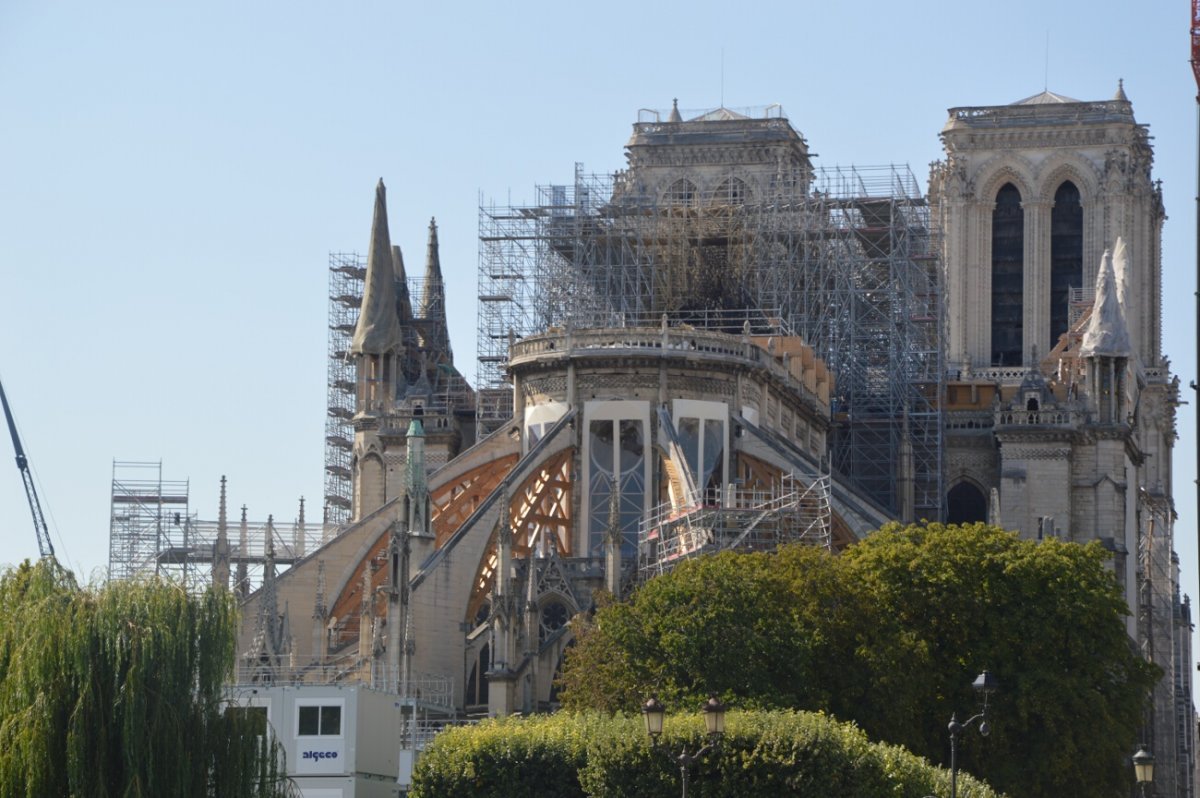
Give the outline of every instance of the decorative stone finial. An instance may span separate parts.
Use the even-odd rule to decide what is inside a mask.
[[[676,97],[673,101],[673,107],[668,119],[668,123],[677,123],[682,121],[682,119],[678,109],[678,101]]]
[[[1128,98],[1123,87],[1123,78],[1118,79],[1118,87],[1113,99],[1116,101],[1128,102]]]

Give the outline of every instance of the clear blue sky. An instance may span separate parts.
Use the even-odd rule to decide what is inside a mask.
[[[1138,120],[1151,126],[1169,217],[1164,236],[1164,342],[1184,385],[1194,378],[1196,89],[1188,66],[1188,0],[1130,3],[1013,0],[1002,5],[966,2],[580,3],[223,2],[190,3],[5,0],[0,15],[0,367],[63,561],[85,575],[106,564],[112,459],[163,460],[167,477],[191,480],[192,510],[215,519],[219,477],[229,475],[230,505],[291,522],[302,494],[317,519],[322,495],[327,252],[366,248],[375,180],[388,182],[392,238],[419,268],[430,215],[439,220],[455,351],[465,372],[474,372],[477,207],[481,193],[502,202],[532,200],[534,184],[570,181],[576,161],[597,172],[617,170],[638,107],[715,107],[723,99],[732,107],[781,103],[824,165],[909,163],[922,181],[940,152],[938,134],[950,106],[1008,103],[1044,88],[1085,100],[1110,98],[1122,77]],[[1196,598],[1195,396],[1185,389],[1176,456],[1177,541],[1189,594]],[[35,538],[7,439],[0,439],[0,564],[37,556]]]

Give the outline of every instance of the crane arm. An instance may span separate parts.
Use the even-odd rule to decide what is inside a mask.
[[[49,535],[48,530],[29,468],[27,459],[20,441],[10,407],[1,382],[0,385],[0,404],[3,408],[16,456],[16,463],[21,475],[27,499],[33,519],[41,557],[54,557],[54,550]]]
[[[1192,0],[1191,5],[1191,22],[1190,26],[1191,44],[1191,64],[1198,87],[1200,90],[1200,0]],[[1200,94],[1197,99],[1200,103]]]

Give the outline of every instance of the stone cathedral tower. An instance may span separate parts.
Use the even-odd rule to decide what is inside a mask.
[[[1172,548],[1173,503],[1170,474],[1179,386],[1161,349],[1161,230],[1165,218],[1160,187],[1151,177],[1152,153],[1147,127],[1138,123],[1122,87],[1110,101],[1083,102],[1046,91],[1011,105],[953,108],[941,134],[946,155],[931,174],[930,201],[942,228],[946,308],[945,474],[947,518],[953,522],[987,520],[1035,539],[1053,536],[1080,542],[1098,540],[1113,553],[1113,566],[1131,609],[1127,628],[1146,656],[1165,671],[1146,724],[1162,774],[1155,773],[1159,794],[1187,795],[1193,738],[1189,674],[1175,663],[1191,661],[1186,608],[1181,607]]]
[[[429,470],[443,465],[460,451],[463,441],[473,439],[473,393],[454,365],[446,321],[445,290],[441,272],[436,223],[430,222],[426,272],[417,314],[414,310],[400,247],[390,244],[385,189],[382,179],[377,186],[361,310],[349,351],[356,363],[355,439],[352,458],[354,520],[360,520],[405,492],[406,439],[413,419],[419,419]]]

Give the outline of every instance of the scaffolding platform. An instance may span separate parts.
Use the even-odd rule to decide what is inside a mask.
[[[188,520],[189,486],[187,481],[163,480],[161,461],[114,461],[111,486],[109,579],[127,579],[158,572],[158,559],[161,551],[170,547],[170,542]]]
[[[366,274],[365,256],[353,253],[333,253],[329,254],[327,401],[325,428],[324,519],[327,524],[341,526],[350,522],[353,487],[350,467],[354,435],[352,420],[355,408],[356,375],[354,362],[348,355],[361,306]]]
[[[669,571],[681,562],[700,555],[728,550],[751,551],[770,551],[789,543],[804,543],[832,550],[832,523],[830,478],[826,475],[807,483],[789,474],[784,476],[776,490],[771,492],[730,490],[715,500],[681,508],[665,503],[639,525],[637,579],[643,581]]]
[[[780,321],[811,344],[836,377],[830,449],[834,471],[897,515],[906,504],[915,518],[939,519],[943,511],[940,387],[944,380],[939,246],[919,183],[907,166],[835,167],[775,180],[759,197],[740,192],[708,200],[639,194],[630,189],[628,173],[589,175],[577,163],[573,183],[537,186],[535,203],[525,206],[482,204],[479,210],[477,437],[482,438],[511,419],[512,394],[506,371],[511,341],[548,329],[619,326],[634,318],[659,319],[664,312],[700,327],[710,323],[704,314],[731,308],[779,309]],[[913,496],[903,496],[896,466],[911,444]]]

